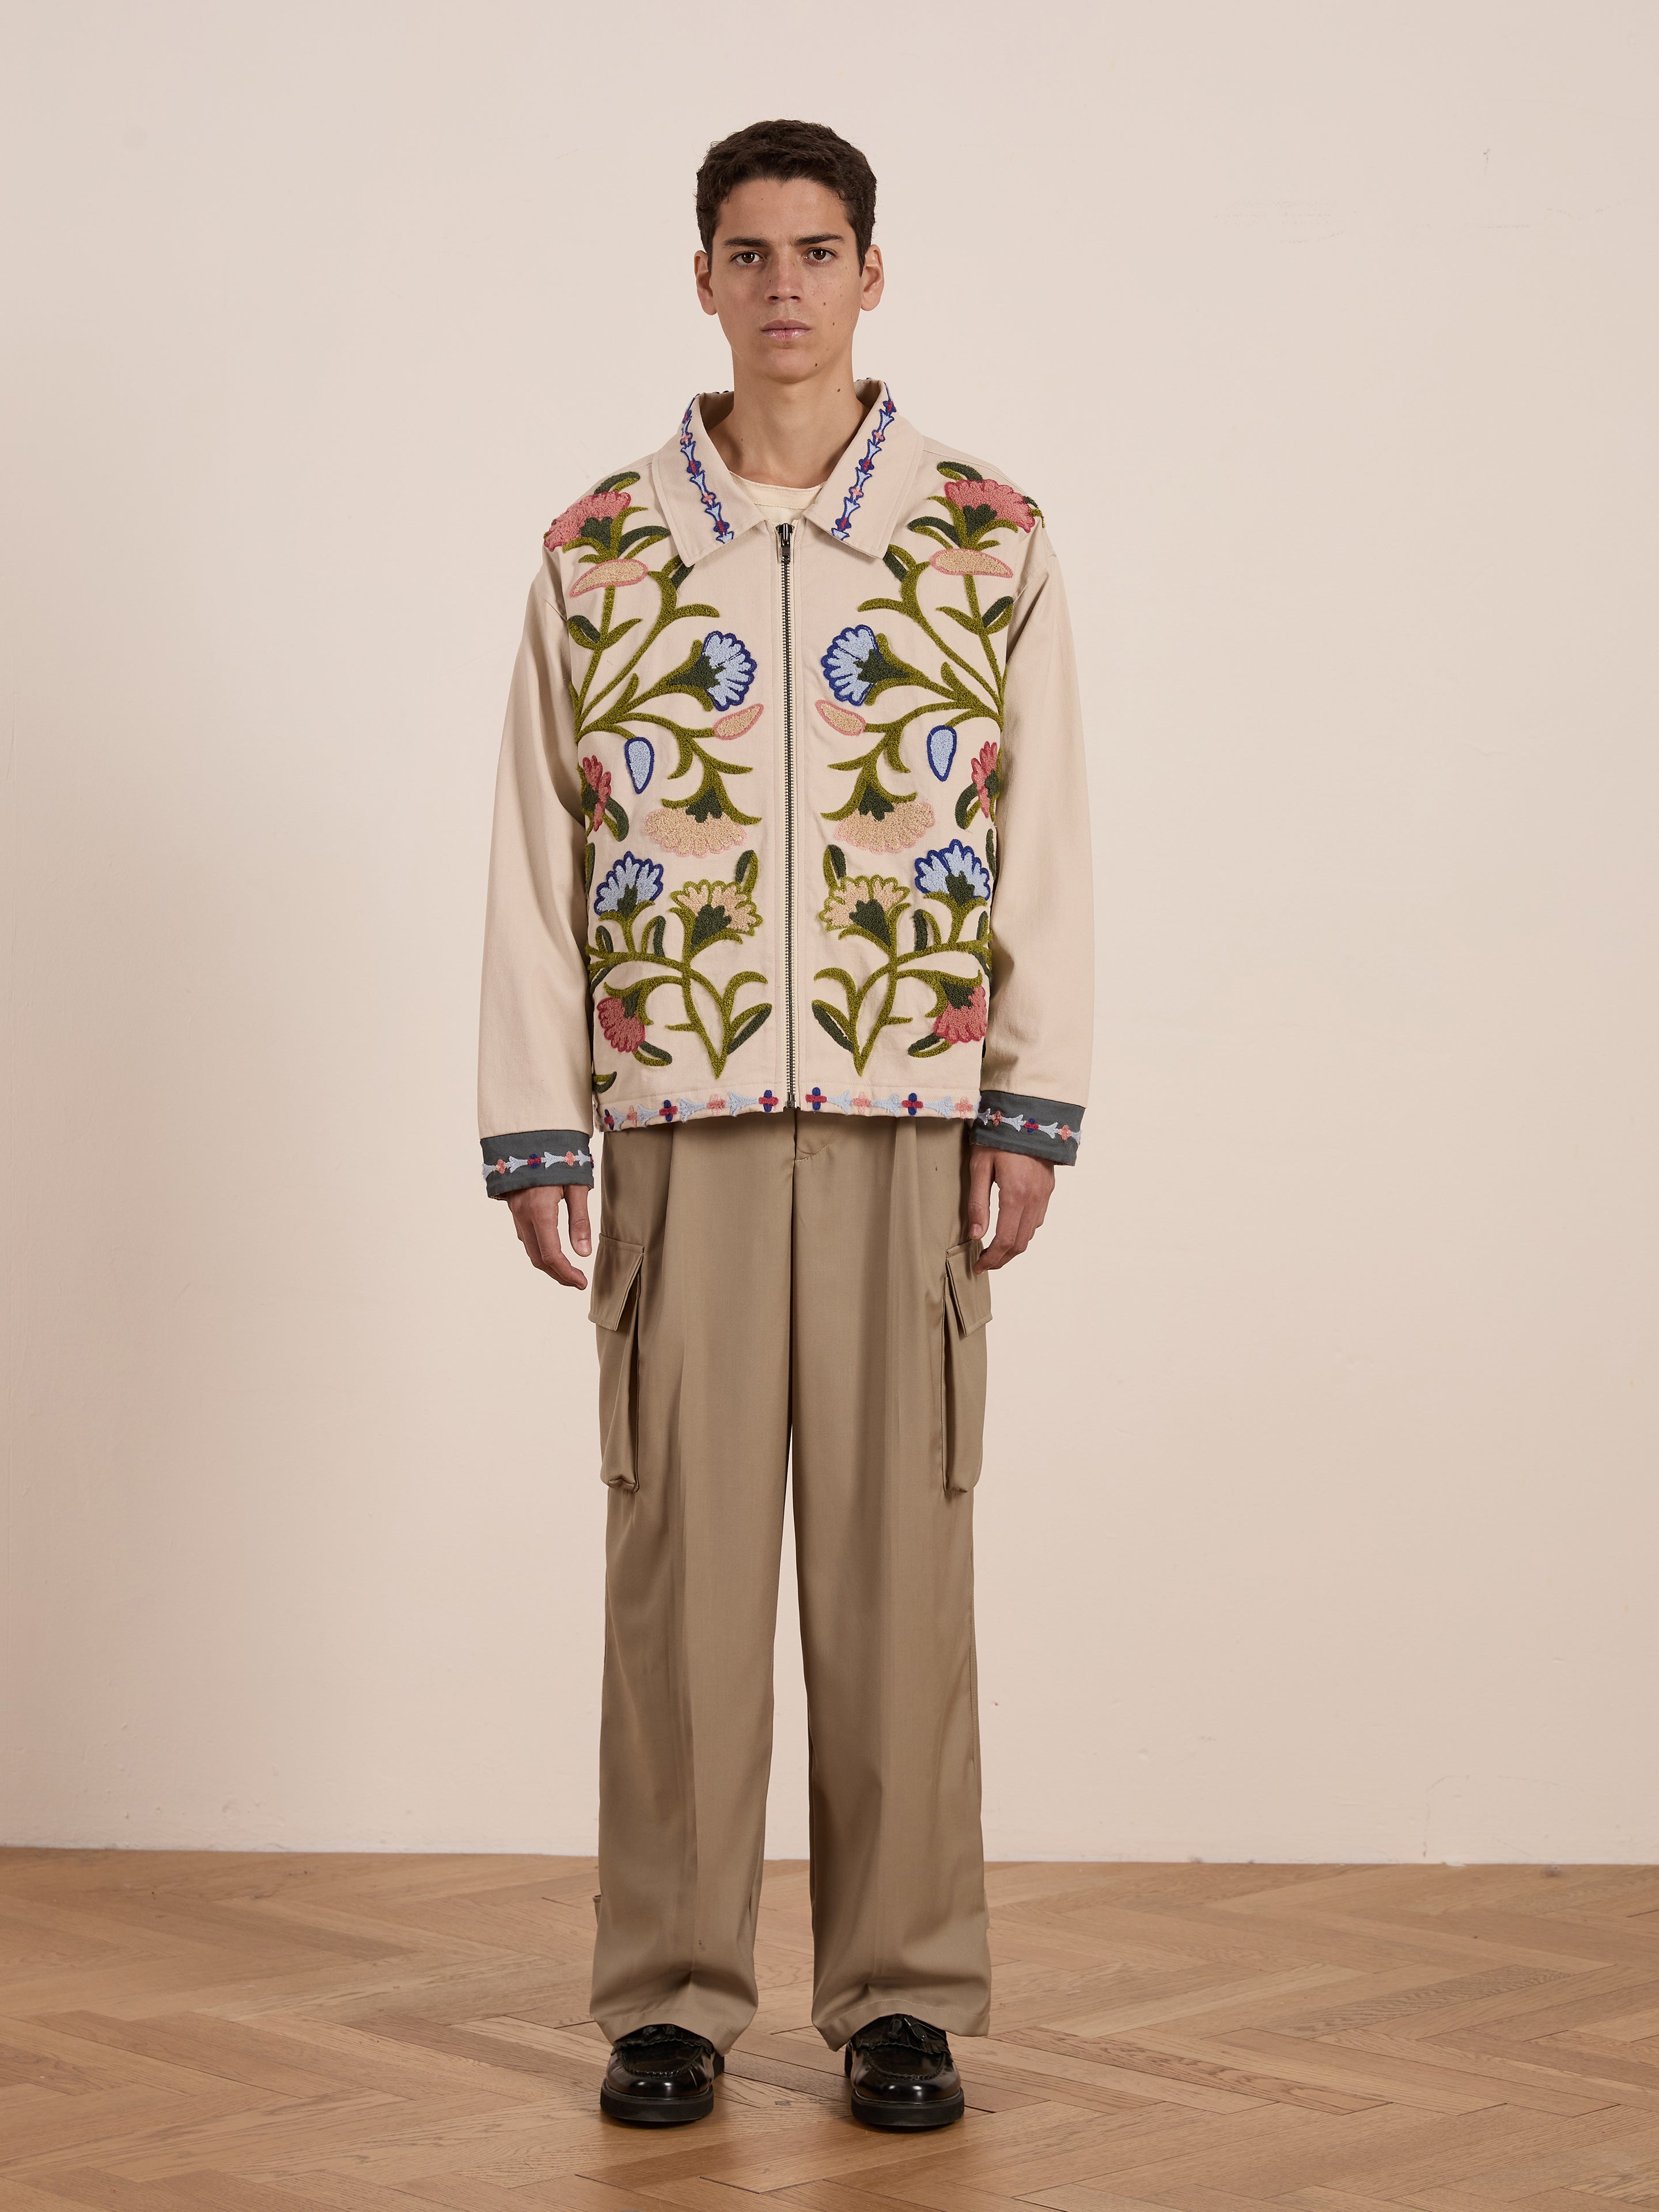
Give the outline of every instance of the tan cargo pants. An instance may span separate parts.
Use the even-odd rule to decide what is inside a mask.
[[[609,1486],[593,2017],[611,2039],[651,2021],[674,2021],[728,2050],[757,2009],[753,1956],[772,1742],[773,1647],[786,1474],[790,1457],[808,1715],[814,2023],[833,2049],[871,2018],[905,2010],[960,2034],[988,2033],[990,1997],[972,1592],[972,1505],[980,1465],[990,1288],[966,1235],[967,1125],[785,1111],[615,1134],[603,1143],[590,1306],[599,1348],[602,1477]]]

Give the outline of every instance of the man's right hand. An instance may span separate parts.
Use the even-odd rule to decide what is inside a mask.
[[[566,1255],[560,1235],[560,1210],[561,1203],[567,1206],[569,1242],[573,1251],[585,1257],[590,1252],[588,1186],[578,1183],[539,1185],[510,1194],[505,1201],[512,1210],[519,1239],[533,1265],[566,1287],[584,1288],[587,1280]]]

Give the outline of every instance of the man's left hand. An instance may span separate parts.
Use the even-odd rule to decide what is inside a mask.
[[[975,1145],[971,1147],[969,1198],[969,1235],[984,1239],[990,1220],[990,1200],[993,1180],[998,1193],[995,1239],[981,1251],[975,1272],[999,1268],[1025,1250],[1044,1219],[1054,1185],[1054,1164],[1023,1153]]]

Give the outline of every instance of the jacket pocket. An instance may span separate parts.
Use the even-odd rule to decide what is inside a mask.
[[[601,1232],[596,1239],[590,1285],[590,1318],[596,1326],[599,1367],[599,1414],[602,1453],[600,1475],[606,1484],[631,1490],[636,1489],[639,1397],[639,1283],[644,1253],[643,1246]]]
[[[943,1474],[946,1489],[959,1492],[972,1489],[980,1475],[987,1374],[985,1326],[991,1316],[990,1276],[975,1273],[972,1266],[982,1248],[977,1238],[949,1248],[947,1255],[943,1358]]]

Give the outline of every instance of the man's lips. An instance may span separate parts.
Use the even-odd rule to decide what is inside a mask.
[[[787,321],[776,321],[763,326],[763,334],[782,337],[806,334],[808,326],[802,323]]]

